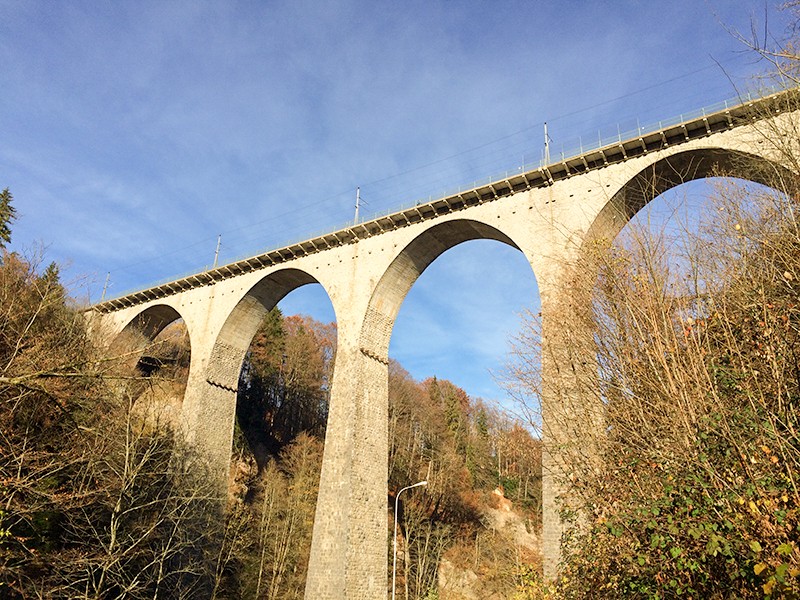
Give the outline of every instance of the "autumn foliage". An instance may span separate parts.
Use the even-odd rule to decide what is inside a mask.
[[[394,361],[389,368],[390,511],[394,506],[394,495],[402,487],[426,478],[429,483],[424,492],[405,496],[400,505],[400,597],[419,598],[438,593],[441,562],[453,557],[459,568],[474,569],[486,580],[486,589],[512,590],[517,583],[518,549],[514,542],[494,534],[485,521],[485,511],[493,500],[492,489],[504,484],[531,531],[538,529],[541,460],[538,442],[522,427],[449,382],[433,378],[418,383]],[[238,546],[228,585],[243,597],[301,598],[307,567],[326,420],[328,392],[335,353],[335,326],[322,324],[306,316],[283,316],[277,309],[268,314],[253,341],[242,371],[237,409],[238,429],[233,465],[237,475]],[[477,548],[480,564],[459,557],[474,556]],[[503,547],[501,559],[495,550]]]
[[[599,449],[592,462],[564,447],[562,515],[569,527],[562,541],[563,560],[553,596],[567,598],[790,598],[800,594],[800,495],[797,487],[800,447],[797,405],[800,394],[800,270],[800,224],[797,220],[800,182],[790,170],[773,169],[767,179],[762,166],[743,162],[736,171],[770,183],[767,187],[721,178],[706,210],[694,216],[703,221],[699,227],[629,230],[613,243],[594,243],[578,267],[597,276],[574,278],[591,284],[591,310],[553,316],[566,333],[563,339],[589,341],[596,368],[586,370],[578,388],[586,399],[603,407],[603,428],[591,429],[575,444]],[[766,121],[763,138],[788,165],[799,156],[798,131]],[[796,110],[789,95],[783,110]]]
[[[436,597],[440,592],[443,598],[460,598],[465,584],[469,591],[486,597],[496,594],[506,598],[522,583],[529,564],[537,564],[539,559],[536,535],[540,527],[541,485],[541,448],[530,432],[498,410],[470,397],[460,388],[448,381],[432,378],[416,383],[398,363],[390,363],[390,450],[389,481],[391,501],[402,487],[426,480],[427,486],[403,495],[398,516],[400,525],[398,549],[398,596],[413,598]],[[515,506],[514,523],[524,539],[514,533],[512,527],[505,528],[495,490],[505,490],[503,498],[507,508]]]
[[[0,265],[0,504],[0,597],[7,598],[186,598],[208,595],[214,586],[213,548],[217,545],[219,512],[200,471],[189,466],[192,456],[179,445],[170,428],[141,400],[141,379],[114,360],[99,355],[87,336],[84,316],[70,307],[54,264],[40,271],[35,263],[6,251]]]

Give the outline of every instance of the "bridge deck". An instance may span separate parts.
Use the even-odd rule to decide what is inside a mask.
[[[740,103],[667,126],[644,132],[639,132],[606,145],[554,161],[547,165],[506,176],[477,187],[408,208],[313,238],[161,284],[127,294],[95,304],[91,309],[104,313],[132,306],[219,281],[255,270],[276,265],[300,257],[350,243],[402,227],[534,188],[546,187],[557,181],[609,165],[745,124],[764,115],[766,111],[780,113],[780,100],[790,94],[797,95],[798,89],[791,89]]]

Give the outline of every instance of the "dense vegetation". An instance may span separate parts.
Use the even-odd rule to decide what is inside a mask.
[[[195,597],[209,595],[214,586],[208,540],[214,538],[219,511],[208,495],[201,473],[188,469],[188,456],[155,410],[144,419],[144,406],[133,402],[142,391],[141,381],[123,376],[118,363],[98,356],[87,336],[83,317],[69,306],[55,264],[40,271],[30,261],[4,250],[0,267],[0,530],[0,597],[109,598]]]

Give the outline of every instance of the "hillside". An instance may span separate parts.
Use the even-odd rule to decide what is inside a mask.
[[[389,497],[387,501],[387,534],[391,536],[397,490],[425,479],[427,487],[403,494],[400,503],[398,545],[398,590],[412,599],[439,592],[441,598],[508,598],[540,562],[537,534],[541,523],[541,447],[516,421],[478,399],[473,399],[453,383],[433,377],[418,383],[395,361],[389,372]],[[335,324],[323,324],[304,316],[286,316],[276,309],[268,314],[252,343],[240,378],[235,441],[232,458],[230,500],[236,506],[240,539],[234,543],[247,549],[236,556],[228,584],[253,598],[268,590],[271,598],[301,597],[308,557],[327,413],[328,383],[333,377],[336,333]],[[180,391],[182,357],[188,356],[188,341],[178,322],[163,332],[146,353],[148,364],[162,365],[149,374],[153,384],[147,390],[165,406],[175,406],[174,392]]]

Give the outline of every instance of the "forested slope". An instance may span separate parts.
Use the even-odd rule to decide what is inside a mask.
[[[445,559],[451,572],[462,568],[480,579],[470,583],[470,589],[508,597],[538,559],[535,534],[540,522],[541,456],[539,442],[517,423],[447,381],[432,379],[417,383],[398,363],[390,363],[389,482],[390,494],[387,504],[387,529],[392,525],[395,494],[403,487],[426,479],[429,485],[401,496],[398,588],[411,599],[439,593],[439,567]],[[273,574],[273,589],[283,589],[276,597],[293,597],[305,574],[327,410],[327,394],[335,353],[335,326],[299,316],[283,317],[277,309],[268,314],[252,345],[242,373],[237,411],[239,423],[234,459],[236,473],[235,492],[248,521],[255,522],[258,514],[265,525],[297,523],[294,547],[277,558],[281,568]],[[514,504],[520,527],[529,535],[521,540],[518,533],[499,534],[492,512],[501,502],[493,492],[499,485]],[[282,548],[262,527],[255,534],[247,555],[256,558]],[[282,479],[290,495],[274,494],[272,486]],[[261,558],[247,570],[263,571]]]
[[[98,353],[87,336],[85,319],[70,305],[54,264],[40,270],[35,262],[4,250],[0,264],[0,598],[183,598],[211,596],[215,586],[215,548],[221,538],[220,512],[198,464],[190,464],[191,455],[181,447],[157,407],[137,400],[150,384],[131,370],[128,355],[115,360]]]

